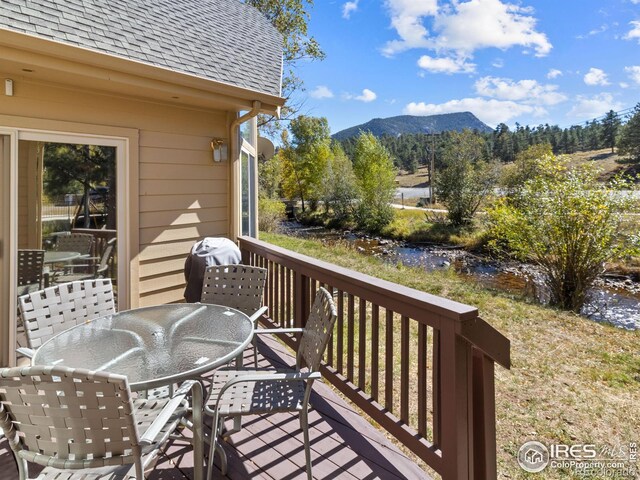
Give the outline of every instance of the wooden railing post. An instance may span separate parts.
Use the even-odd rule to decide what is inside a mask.
[[[443,322],[440,333],[439,358],[440,372],[440,403],[441,421],[440,446],[442,451],[443,467],[441,474],[444,480],[460,480],[473,478],[471,459],[473,454],[469,429],[471,397],[471,378],[469,374],[471,361],[470,348],[463,338],[458,336],[453,322]]]
[[[300,272],[295,270],[294,275],[294,327],[302,328],[306,322],[306,318],[309,313],[310,304],[309,303],[309,278]]]
[[[495,395],[494,366],[493,360],[486,356],[479,349],[473,348],[473,355],[472,378],[473,398],[473,420],[472,424],[473,432],[474,470],[476,479],[495,479],[497,475],[496,454]]]

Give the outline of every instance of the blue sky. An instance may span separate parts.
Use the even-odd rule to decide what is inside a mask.
[[[297,71],[305,83],[302,114],[327,117],[332,133],[377,118],[406,114],[423,115],[469,110],[493,128],[500,122],[533,126],[543,123],[571,126],[599,116],[610,110],[620,111],[640,103],[640,0],[315,0],[308,31],[319,41],[326,54],[325,61],[302,63]]]

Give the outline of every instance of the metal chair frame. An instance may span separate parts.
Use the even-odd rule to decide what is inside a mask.
[[[259,267],[239,264],[231,265],[215,265],[206,268],[204,275],[201,302],[206,303],[222,305],[237,309],[249,316],[253,323],[255,332],[258,325],[258,319],[269,309],[263,303],[263,294],[267,276],[267,269]],[[257,366],[257,337],[254,333],[252,340],[254,352],[254,365]]]
[[[111,279],[94,279],[67,283],[54,286],[35,292],[23,295],[18,298],[20,314],[24,327],[27,340],[28,348],[18,348],[18,352],[28,357],[32,357],[35,350],[45,341],[60,332],[90,319],[114,313],[116,310]]]
[[[187,382],[172,398],[161,400],[134,399],[125,376],[57,366],[33,366],[0,369],[0,424],[17,461],[20,480],[28,480],[28,463],[34,463],[47,467],[37,476],[38,480],[51,479],[79,480],[89,478],[123,479],[127,478],[144,479],[144,471],[156,457],[160,447],[166,442],[183,417],[189,412],[185,397],[190,390],[202,388],[198,381]]]
[[[222,431],[224,418],[244,415],[294,411],[299,412],[300,424],[303,431],[307,477],[312,480],[312,472],[308,423],[308,408],[313,382],[321,378],[319,367],[334,326],[337,316],[336,309],[331,296],[327,290],[321,287],[318,291],[306,324],[304,328],[270,329],[259,330],[258,334],[289,333],[302,333],[299,343],[296,358],[296,367],[292,370],[245,369],[241,370],[221,369],[214,373],[210,392],[204,409],[205,413],[213,417],[212,426],[213,430],[206,479],[211,480],[216,440]],[[227,470],[226,459],[221,455],[221,471],[224,476]],[[303,364],[307,366],[307,371],[302,371]]]

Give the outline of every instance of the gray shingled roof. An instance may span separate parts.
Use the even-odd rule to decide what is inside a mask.
[[[281,94],[282,37],[256,9],[235,0],[0,0],[0,28],[28,34],[125,58],[277,96]]]

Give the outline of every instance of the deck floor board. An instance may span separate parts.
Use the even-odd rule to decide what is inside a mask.
[[[431,478],[397,448],[378,430],[365,420],[355,408],[348,404],[323,382],[316,382],[311,400],[312,408],[309,413],[309,420],[313,470],[314,479],[374,480],[425,479]],[[306,480],[305,461],[302,432],[297,414],[279,413],[266,416],[248,416],[243,418],[243,429],[222,443],[227,456],[229,468],[226,478],[220,475],[218,455],[214,460],[214,479],[244,480],[248,479],[281,480]],[[163,455],[159,457],[156,468],[148,474],[148,480],[192,480],[194,471],[193,452],[185,441],[177,440],[171,442]],[[259,367],[285,367],[294,364],[295,360],[283,345],[271,338],[262,336],[259,341]],[[2,438],[0,442],[0,468],[2,480],[18,480],[17,468],[6,440]],[[254,355],[247,349],[244,360],[246,365],[251,366]]]

